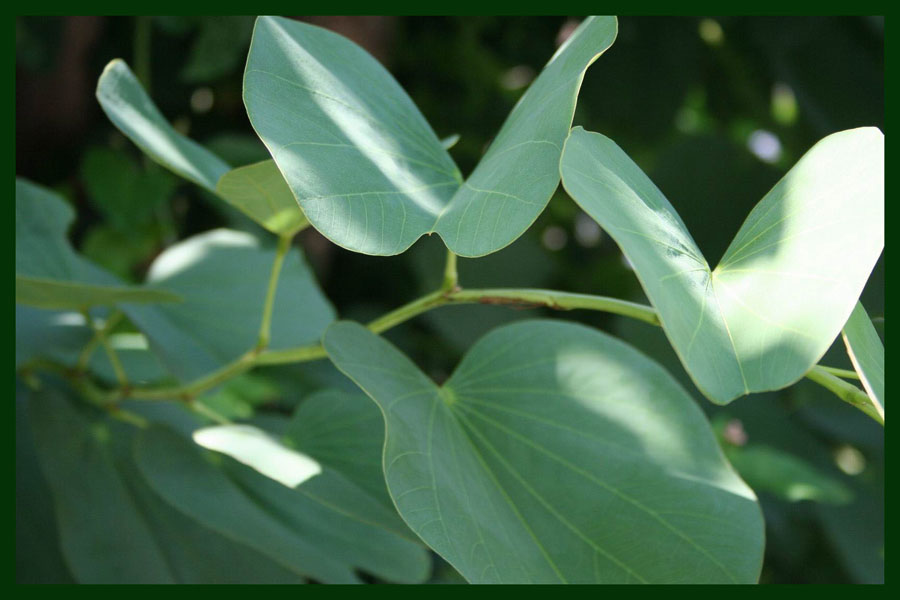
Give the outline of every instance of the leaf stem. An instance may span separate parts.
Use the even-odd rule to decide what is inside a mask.
[[[443,291],[452,291],[457,289],[458,285],[457,256],[448,247],[443,281],[440,290]]]
[[[472,303],[521,306],[526,308],[542,306],[556,310],[569,310],[582,309],[609,312],[644,321],[653,325],[660,325],[658,315],[652,307],[615,298],[539,289],[493,288],[495,289],[466,289],[455,291],[447,296],[447,301],[453,303]]]
[[[488,304],[525,307],[545,307],[557,310],[569,310],[582,309],[608,312],[640,320],[656,326],[662,325],[654,307],[615,298],[542,289],[510,288],[463,289],[458,286],[455,255],[448,251],[444,280],[440,288],[398,308],[368,323],[367,328],[374,333],[379,334],[432,309],[451,304]],[[187,402],[190,407],[222,423],[221,415],[211,415],[206,407],[194,401],[197,396],[238,375],[259,366],[307,362],[328,357],[321,343],[303,346],[276,350],[268,350],[259,345],[216,371],[183,385],[165,388],[124,388],[117,391],[117,397],[150,400],[176,399]],[[836,394],[841,399],[861,410],[883,425],[883,420],[872,407],[866,393],[837,376],[854,377],[852,371],[817,365],[806,374],[808,378]],[[260,337],[263,342],[263,330],[267,331],[271,324],[271,310],[281,265],[290,243],[290,237],[281,237],[270,280]]]
[[[277,248],[270,275],[262,316],[257,346],[258,350],[263,350],[268,347],[270,340],[271,323],[274,304],[278,283],[284,262],[286,256],[291,246],[292,235],[281,235],[278,239]]]
[[[860,380],[860,377],[858,373],[852,370],[843,369],[839,368],[822,365],[817,365],[820,369],[826,372],[841,378],[846,379]]]
[[[866,393],[855,386],[830,373],[826,368],[816,365],[810,371],[806,373],[806,377],[824,387],[846,402],[859,409],[884,426],[884,420],[875,409]]]
[[[115,350],[109,341],[107,335],[122,317],[122,313],[118,310],[110,316],[102,325],[98,325],[91,315],[89,310],[86,309],[82,311],[88,325],[94,331],[94,337],[92,341],[97,340],[103,347],[110,361],[118,383],[121,388],[127,388],[129,385],[129,381],[124,369]],[[89,342],[79,359],[78,368],[79,372],[83,372],[86,368],[96,343],[92,344]]]

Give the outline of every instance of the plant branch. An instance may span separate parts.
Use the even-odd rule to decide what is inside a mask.
[[[807,373],[806,377],[824,387],[846,402],[857,408],[871,417],[883,426],[885,421],[876,411],[867,394],[862,390],[832,374],[826,368],[816,365]]]
[[[122,319],[122,314],[119,310],[114,313],[104,322],[102,326],[98,325],[91,315],[89,310],[83,310],[83,314],[89,326],[94,331],[94,337],[86,346],[79,358],[78,368],[79,372],[84,372],[98,341],[102,345],[110,361],[118,383],[121,388],[127,388],[129,384],[128,378],[115,350],[109,341],[107,334]]]
[[[817,365],[820,369],[826,372],[841,378],[846,379],[860,380],[860,376],[856,371],[844,369],[822,365]]]
[[[458,288],[457,256],[448,247],[447,252],[446,262],[443,281],[440,290],[443,291],[452,291]]]
[[[272,315],[276,293],[280,276],[286,255],[290,249],[292,237],[291,235],[281,235],[278,239],[276,254],[273,263],[268,284],[259,333],[257,347],[260,351],[269,346]]]
[[[571,310],[582,309],[608,312],[640,320],[656,326],[662,325],[654,307],[614,298],[549,290],[508,288],[462,289],[455,283],[447,284],[456,281],[455,256],[451,252],[448,256],[444,282],[440,288],[392,311],[368,323],[367,328],[374,333],[379,334],[437,307],[454,304],[487,304],[525,307],[545,307],[557,310]],[[176,399],[187,402],[189,406],[210,416],[205,407],[194,401],[197,396],[238,375],[259,366],[307,362],[328,357],[322,344],[311,344],[287,349],[267,350],[257,347],[212,373],[180,386],[164,388],[135,388],[119,390],[119,397],[152,400]],[[816,365],[805,376],[836,394],[840,398],[864,412],[883,425],[883,421],[874,410],[865,392],[841,379],[837,375],[851,377],[851,371]],[[272,295],[280,266],[273,265],[273,283],[270,279],[269,289]],[[223,422],[222,417],[217,415],[210,418]]]

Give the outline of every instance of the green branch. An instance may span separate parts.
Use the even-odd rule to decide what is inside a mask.
[[[590,310],[607,312],[643,321],[656,326],[662,325],[654,307],[615,298],[549,290],[509,288],[463,289],[459,287],[455,255],[448,251],[443,281],[441,287],[368,323],[367,327],[374,333],[379,334],[437,307],[454,304],[483,304],[527,307],[544,307],[556,310]],[[137,399],[156,400],[174,399],[183,401],[193,408],[210,416],[203,406],[194,401],[196,397],[236,376],[259,366],[307,362],[328,357],[322,344],[314,344],[279,350],[266,350],[278,280],[285,256],[290,246],[290,237],[281,236],[269,282],[259,339],[257,346],[219,369],[184,385],[164,388],[128,388],[124,386],[114,394],[119,398],[129,397]],[[874,411],[865,392],[836,376],[854,377],[851,371],[816,365],[805,376],[883,424],[883,420]],[[215,415],[214,420],[221,420],[221,416]]]
[[[270,334],[273,309],[278,283],[285,258],[291,246],[292,235],[283,235],[278,237],[278,243],[275,257],[270,274],[259,333],[257,347],[260,350],[264,350],[268,345],[270,341]]]
[[[855,407],[871,417],[883,426],[884,422],[883,418],[878,414],[866,393],[855,386],[830,373],[827,368],[816,365],[807,373],[806,377],[832,392],[841,399]]]

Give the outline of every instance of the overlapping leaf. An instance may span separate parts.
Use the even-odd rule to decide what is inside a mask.
[[[261,225],[276,234],[293,234],[308,223],[273,162],[267,161],[231,170],[229,165],[213,153],[175,130],[162,115],[125,62],[118,59],[109,63],[98,81],[97,98],[107,115],[116,127],[155,161],[179,175],[218,195],[242,211]]]
[[[32,395],[28,409],[41,464],[53,493],[63,555],[74,576],[82,583],[260,583],[264,582],[299,583],[303,578],[252,549],[204,527],[167,505],[150,489],[137,472],[131,456],[131,435],[129,431],[94,414],[77,410],[66,396],[65,389],[54,384]]]
[[[167,249],[152,264],[147,277],[148,284],[175,291],[183,297],[183,303],[154,307],[126,306],[126,314],[147,334],[151,347],[173,374],[184,379],[199,377],[238,357],[254,345],[258,334],[268,281],[274,258],[274,250],[262,248],[252,235],[228,230],[214,230],[185,240]],[[333,309],[321,292],[299,251],[293,248],[286,257],[281,273],[273,309],[270,348],[286,348],[315,342],[334,317]]]
[[[217,193],[273,233],[293,235],[308,225],[307,219],[298,206],[290,189],[273,161],[268,160],[232,170],[223,175],[216,186]]]
[[[686,393],[663,369],[625,344],[597,331],[562,322],[530,321],[494,330],[473,347],[444,386],[438,387],[395,348],[359,325],[343,322],[331,326],[323,339],[331,360],[377,402],[385,418],[386,430],[383,464],[389,492],[409,526],[471,582],[752,582],[759,576],[763,543],[762,518],[753,494],[727,465],[704,417]]]
[[[831,134],[811,149],[751,212],[716,269],[711,269],[673,207],[634,162],[616,144],[604,136],[575,128],[569,137],[560,164],[563,183],[570,196],[617,241],[639,277],[651,302],[657,308],[667,336],[699,389],[713,401],[724,404],[743,394],[782,388],[798,380],[819,360],[846,322],[884,245],[883,134],[873,127]]]
[[[22,179],[16,179],[16,302],[45,309],[80,309],[122,303],[159,303],[180,301],[179,296],[168,291],[123,285],[119,280],[76,253],[67,240],[67,231],[74,218],[74,211],[55,193]]]
[[[136,449],[137,463],[152,489],[181,512],[210,529],[256,550],[283,567],[323,582],[351,583],[360,581],[354,571],[360,569],[389,580],[404,583],[420,582],[427,577],[429,566],[424,548],[405,536],[406,529],[395,513],[336,472],[328,469],[290,488],[221,455],[205,455],[185,438],[166,429],[152,428],[141,433]]]
[[[862,304],[858,302],[843,329],[843,338],[850,358],[874,407],[883,421],[884,417],[884,347],[877,333]]]
[[[452,251],[463,256],[479,256],[496,251],[519,237],[540,214],[559,183],[558,159],[573,116],[576,96],[586,69],[615,40],[617,25],[614,17],[588,18],[558,51],[513,110],[478,167],[466,181],[423,116],[392,76],[371,56],[344,37],[318,27],[277,17],[258,18],[244,76],[244,98],[250,120],[269,150],[311,223],[330,240],[348,249],[368,254],[391,255],[403,252],[422,235],[437,232]]]
[[[378,409],[364,394],[332,389],[326,389],[315,393],[303,400],[292,417],[284,437],[285,443],[313,456],[323,464],[338,471],[347,478],[373,496],[380,499],[386,506],[393,507],[386,488],[381,465],[381,454],[384,443],[384,424]]]

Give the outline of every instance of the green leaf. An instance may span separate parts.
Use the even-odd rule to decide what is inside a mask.
[[[199,32],[194,41],[187,60],[182,69],[180,75],[182,80],[193,83],[212,81],[227,74],[240,65],[247,44],[252,32],[253,18],[246,16],[218,16],[199,17]]]
[[[15,282],[16,286],[16,302],[31,306],[48,309],[80,308],[93,306],[126,303],[140,304],[174,302],[178,302],[181,297],[168,291],[118,285],[108,286],[33,277],[17,274]]]
[[[805,461],[775,448],[759,445],[727,449],[726,454],[730,462],[750,487],[757,491],[765,491],[792,502],[807,500],[827,504],[841,505],[849,503],[853,498],[853,492],[837,479],[824,474]]]
[[[333,389],[327,389],[314,393],[303,400],[295,411],[285,434],[285,442],[294,447],[315,457],[324,465],[336,470],[373,496],[378,498],[387,506],[393,506],[387,491],[381,466],[381,453],[384,443],[384,424],[379,410],[364,394]]]
[[[150,307],[127,305],[124,311],[146,335],[151,347],[173,374],[182,379],[192,379],[208,373],[235,359],[253,346],[257,340],[269,276],[275,256],[274,250],[262,248],[252,235],[221,229],[195,236],[170,247],[159,256],[149,268],[147,283],[178,292],[184,299],[183,303]],[[273,310],[270,347],[276,349],[293,347],[317,341],[326,327],[334,318],[334,310],[322,294],[299,250],[292,249],[286,257],[280,277]]]
[[[123,303],[149,303],[178,302],[181,297],[168,291],[121,285],[120,281],[76,253],[67,239],[67,232],[74,218],[74,212],[57,194],[18,177],[16,183],[16,302],[47,309],[85,309],[93,306]]]
[[[179,133],[166,121],[126,64],[118,59],[108,64],[98,83],[97,96],[110,120],[130,139],[154,160],[179,175],[215,193],[267,229],[277,234],[294,234],[309,224],[277,168],[271,160],[261,162],[232,170],[223,160],[202,146]]]
[[[101,212],[106,220],[120,232],[127,233],[136,227],[152,220],[156,208],[168,199],[176,187],[177,180],[168,173],[154,166],[152,170],[140,168],[128,154],[108,148],[99,147],[88,150],[81,164],[81,177],[84,182],[91,204]]]
[[[634,268],[650,300],[658,311],[666,334],[698,388],[712,401],[723,404],[748,393],[779,389],[796,382],[821,358],[848,318],[884,246],[883,133],[872,127],[836,133],[817,143],[753,209],[717,267],[712,271],[673,207],[634,162],[610,138],[575,127],[567,141],[560,165],[564,186],[573,199],[615,239]]]
[[[98,81],[96,93],[98,101],[106,114],[116,127],[156,162],[183,177],[213,192],[220,177],[229,170],[229,166],[223,161],[200,145],[177,132],[161,114],[125,62],[116,58],[107,65]]]
[[[271,232],[282,235],[294,235],[309,224],[292,193],[273,160],[266,160],[254,164],[232,170],[223,175],[216,186],[217,193],[228,202],[239,209]]]
[[[481,162],[466,182],[424,117],[388,71],[361,48],[340,35],[305,23],[274,17],[258,18],[244,76],[244,99],[250,121],[267,147],[313,226],[335,243],[350,250],[378,256],[402,253],[422,235],[437,232],[452,251],[462,256],[479,256],[496,251],[519,237],[543,210],[559,183],[558,161],[573,115],[576,97],[585,70],[615,39],[617,27],[615,17],[588,18],[558,51],[513,110]]]
[[[248,545],[288,569],[324,582],[350,583],[359,581],[353,570],[358,568],[392,581],[419,582],[428,576],[428,558],[421,546],[403,537],[402,522],[381,504],[338,474],[328,469],[291,489],[221,455],[204,455],[189,441],[166,429],[154,427],[141,432],[136,448],[137,463],[154,491],[183,513],[224,536]]]
[[[849,356],[874,407],[883,420],[884,416],[884,347],[879,336],[861,303],[858,301],[843,329],[843,337]]]
[[[384,415],[387,430],[383,461],[388,489],[408,525],[471,582],[755,582],[760,572],[763,546],[763,522],[754,495],[726,463],[704,416],[682,388],[659,366],[615,338],[579,325],[547,321],[529,321],[495,329],[470,350],[446,384],[439,388],[394,347],[356,323],[340,322],[329,327],[323,341],[332,361],[376,401]]]
[[[29,403],[29,411],[43,468],[50,481],[60,525],[62,545],[68,564],[80,581],[88,583],[104,582],[260,583],[299,583],[303,579],[248,547],[205,528],[164,503],[141,478],[132,459],[132,430],[93,413],[83,413],[74,408],[65,390],[54,384],[34,394]]]
[[[28,410],[39,459],[48,484],[53,493],[63,555],[74,576],[83,583],[161,583],[173,581],[171,574],[146,522],[134,502],[114,463],[110,430],[106,424],[92,421],[77,412],[61,390],[46,384],[41,391],[33,393],[29,401]]]
[[[74,583],[59,547],[59,532],[49,487],[41,472],[27,415],[27,406],[29,391],[17,376],[16,381],[15,414],[15,493],[16,583]]]
[[[38,309],[16,303],[15,336],[16,351],[15,360],[17,368],[35,358],[41,357],[48,358],[70,365],[74,365],[81,351],[94,335],[89,328],[83,315],[73,311],[55,311]]]

